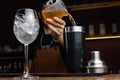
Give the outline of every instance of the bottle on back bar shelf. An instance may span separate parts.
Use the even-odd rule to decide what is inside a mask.
[[[88,27],[88,33],[90,37],[93,37],[95,35],[95,31],[94,26],[93,24],[89,24]]]
[[[114,12],[112,15],[112,18],[111,29],[113,35],[117,35],[118,33],[118,23],[117,16]]]
[[[105,36],[106,32],[104,21],[103,23],[102,21],[99,25],[99,32],[101,36]]]

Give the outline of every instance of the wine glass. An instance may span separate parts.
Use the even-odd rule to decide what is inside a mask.
[[[23,74],[22,76],[17,77],[13,78],[18,80],[18,79],[22,80],[20,79],[25,80],[23,79],[27,80],[25,79],[29,80],[27,79],[31,80],[36,78],[40,78],[38,76],[34,76],[30,75],[29,70],[29,65],[28,61],[29,63],[28,56],[28,48],[29,44],[33,42],[36,38],[39,32],[39,28],[40,28],[38,17],[36,11],[32,9],[28,8],[20,8],[22,9],[18,9],[15,16],[14,23],[13,31],[15,35],[19,42],[22,42],[20,43],[24,44],[25,61],[25,62]]]

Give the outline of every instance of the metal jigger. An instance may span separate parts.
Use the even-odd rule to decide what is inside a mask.
[[[92,59],[88,62],[87,71],[89,73],[107,73],[107,65],[106,67],[105,62],[100,59],[100,51],[93,51],[91,52],[92,56]]]

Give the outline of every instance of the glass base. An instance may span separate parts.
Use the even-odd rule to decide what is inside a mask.
[[[18,76],[14,77],[14,80],[39,80],[39,76],[34,76],[29,74],[25,74],[21,76]]]

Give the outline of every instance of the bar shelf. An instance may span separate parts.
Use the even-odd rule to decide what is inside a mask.
[[[84,10],[93,9],[102,8],[111,7],[115,7],[120,6],[120,1],[114,1],[110,2],[105,2],[99,3],[85,4],[78,5],[68,6],[68,7],[71,11],[75,11]]]

